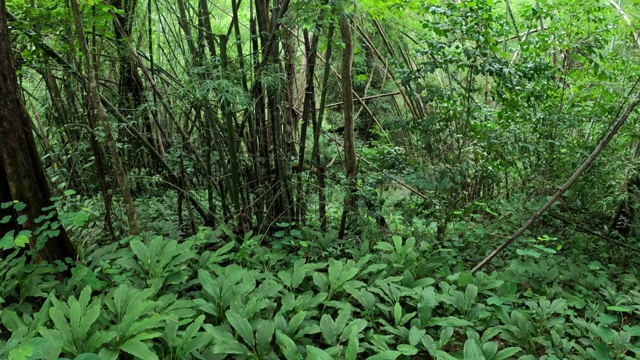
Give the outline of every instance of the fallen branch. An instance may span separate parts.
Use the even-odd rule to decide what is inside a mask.
[[[617,245],[633,251],[640,252],[640,249],[637,248],[630,245],[614,239],[610,238],[595,231],[586,228],[570,220],[555,214],[550,213],[548,215],[568,225],[574,226],[577,231],[594,236],[603,240]]]
[[[640,102],[640,92],[638,92],[633,102],[629,104],[625,111],[608,134],[598,145],[582,164],[558,191],[543,205],[533,214],[531,218],[506,241],[491,253],[471,270],[473,274],[482,268],[518,238],[544,213],[563,195],[570,186],[574,184],[578,177],[588,169],[599,155],[606,147],[610,141],[624,124],[631,113],[637,107]],[[640,81],[640,77],[634,86]]]
[[[396,91],[396,92],[380,94],[367,96],[354,99],[353,102],[355,102],[373,99],[398,95],[402,93],[400,91]],[[337,107],[343,105],[343,102],[339,102],[335,103],[329,104],[324,107],[328,108]]]

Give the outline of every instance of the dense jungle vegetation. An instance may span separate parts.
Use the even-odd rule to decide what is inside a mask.
[[[640,359],[640,230],[640,124],[636,107],[640,101],[640,2],[633,0],[0,0],[0,360],[52,359],[101,360],[132,359],[370,359]]]

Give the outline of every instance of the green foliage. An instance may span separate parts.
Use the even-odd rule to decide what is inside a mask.
[[[120,198],[99,188],[98,175],[88,171],[99,163],[86,136],[95,134],[102,146],[102,130],[85,131],[86,111],[77,111],[84,85],[56,66],[35,42],[42,40],[69,59],[79,58],[68,26],[68,13],[61,2],[7,2],[23,21],[11,23],[22,83],[35,105],[44,150],[47,174],[63,196],[36,221],[37,229],[23,230],[28,218],[16,214],[27,206],[19,202],[0,203],[0,225],[11,226],[0,238],[0,358],[5,359],[410,359],[628,359],[640,357],[640,291],[637,259],[577,224],[609,232],[609,215],[618,208],[637,213],[637,159],[631,160],[638,137],[637,125],[625,126],[606,152],[551,211],[572,214],[574,226],[546,216],[482,272],[472,275],[467,269],[513,233],[572,172],[606,132],[622,98],[640,69],[629,25],[620,25],[620,12],[602,2],[568,1],[517,1],[469,0],[391,1],[369,0],[357,2],[294,1],[279,22],[279,31],[247,37],[251,2],[239,2],[240,35],[222,15],[210,30],[203,27],[204,12],[189,5],[185,20],[168,2],[132,16],[134,47],[153,73],[155,85],[142,78],[141,104],[134,110],[115,101],[125,118],[111,117],[136,198],[141,235],[125,237]],[[341,217],[345,185],[338,134],[323,132],[318,140],[326,184],[328,230],[319,232],[317,164],[309,165],[312,128],[307,128],[307,159],[302,173],[287,173],[297,164],[302,136],[296,126],[306,109],[299,109],[305,86],[286,82],[305,78],[295,31],[303,29],[319,40],[319,53],[326,54],[328,24],[346,12],[353,17],[356,52],[353,67],[354,92],[366,99],[367,109],[357,101],[360,168],[357,193],[359,213],[348,214],[352,232],[340,240],[332,227]],[[112,6],[96,0],[81,3],[102,95],[113,98],[126,58],[113,45]],[[60,232],[63,226],[74,240],[80,254],[70,265],[33,263],[25,257]],[[207,46],[211,34],[230,34],[226,68]],[[130,138],[133,126],[139,127],[164,162],[139,151],[141,143]],[[230,171],[237,165],[242,214],[230,206]],[[329,77],[327,103],[340,103],[339,78]],[[193,55],[180,32],[190,27],[199,49]],[[326,111],[326,127],[338,128],[342,111]],[[219,225],[217,229],[206,228],[196,212],[203,212]],[[221,104],[230,105],[228,123],[221,123]],[[232,13],[230,3],[221,2],[219,11]],[[617,244],[634,246],[633,235]],[[112,219],[105,219],[106,204],[112,207]],[[226,146],[237,139],[237,155]],[[403,96],[374,96],[401,91]],[[52,97],[54,83],[63,91]],[[333,48],[343,47],[335,34]],[[117,234],[105,234],[111,224]],[[254,232],[257,224],[266,234]]]
[[[639,312],[640,289],[635,280],[637,270],[617,273],[625,279],[618,289],[600,263],[589,263],[585,257],[569,259],[559,253],[541,252],[536,258],[524,255],[503,273],[452,272],[448,260],[453,258],[432,253],[429,242],[390,236],[372,246],[374,250],[346,260],[343,256],[314,262],[293,253],[288,254],[259,247],[245,248],[243,256],[236,242],[224,243],[217,237],[225,232],[203,229],[192,239],[179,242],[158,236],[130,239],[115,247],[107,246],[104,250],[115,255],[114,263],[99,249],[73,268],[73,276],[64,282],[35,283],[28,279],[38,275],[40,282],[53,270],[47,265],[25,265],[21,257],[13,255],[0,261],[4,273],[0,287],[4,299],[12,302],[0,312],[4,340],[0,356],[11,359],[53,359],[59,356],[78,359],[115,359],[125,354],[141,359],[258,358],[263,359],[392,359],[433,357],[439,359],[476,359],[543,358],[627,358],[640,349],[640,325],[630,315]],[[250,258],[279,258],[266,267]],[[18,292],[20,282],[41,290],[35,292]],[[89,283],[102,285],[92,288]]]

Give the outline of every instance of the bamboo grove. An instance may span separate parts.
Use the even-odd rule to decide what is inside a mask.
[[[120,1],[79,4],[75,0],[67,4],[23,4],[26,8],[8,10],[47,13],[53,25],[61,17],[73,17],[73,22],[60,23],[47,34],[35,31],[23,17],[13,19],[46,61],[38,69],[51,99],[53,109],[44,120],[61,130],[59,140],[63,146],[89,140],[86,159],[76,159],[50,148],[49,165],[64,169],[72,188],[101,192],[105,202],[107,227],[111,222],[110,187],[116,184],[123,201],[131,234],[139,232],[128,177],[133,169],[158,175],[167,188],[180,191],[178,207],[191,206],[205,225],[214,226],[221,221],[234,223],[246,231],[250,228],[265,229],[276,221],[301,221],[305,216],[304,200],[311,192],[324,199],[324,160],[320,156],[320,135],[326,96],[332,71],[339,78],[341,69],[330,68],[336,25],[341,24],[343,40],[350,42],[352,15],[325,2],[292,5],[289,1],[278,2],[258,1],[243,4],[231,0],[229,12],[204,0],[195,3],[160,1]],[[324,74],[320,85],[321,105],[316,107],[316,59],[321,38],[327,49],[320,68]],[[314,21],[299,27],[291,12],[320,15]],[[77,176],[78,172],[91,165],[96,169],[91,181]],[[40,135],[46,147],[48,136],[40,123]],[[196,195],[197,189],[205,189],[206,196]],[[353,99],[349,87],[344,99]],[[57,46],[67,49],[64,53],[52,49]],[[324,207],[320,205],[320,217],[324,218]],[[354,164],[355,159],[353,149],[349,160]],[[77,98],[79,88],[85,97]],[[307,147],[308,133],[313,140]],[[353,164],[350,175],[356,176]],[[302,178],[313,178],[313,184]],[[108,77],[117,72],[118,78]],[[115,127],[109,122],[116,118]]]

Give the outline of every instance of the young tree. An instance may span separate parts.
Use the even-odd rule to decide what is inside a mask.
[[[22,101],[19,90],[16,73],[13,65],[6,13],[6,5],[5,0],[0,0],[0,164],[0,203],[13,202],[21,202],[27,205],[17,213],[27,216],[27,221],[21,223],[15,222],[7,224],[0,224],[0,233],[3,234],[11,230],[35,230],[38,225],[34,222],[42,214],[42,209],[51,205],[49,188],[43,167],[37,151],[31,128],[32,123]],[[51,262],[75,256],[75,250],[63,228],[59,227],[59,235],[48,240],[42,249],[38,252],[37,260],[45,260]],[[36,240],[35,236],[30,239],[29,245],[32,249],[36,249]]]

